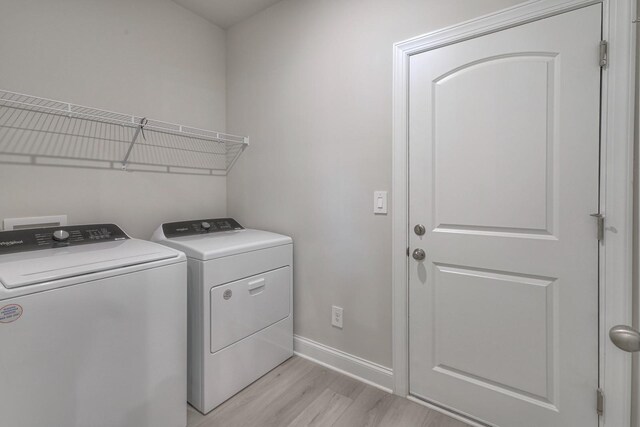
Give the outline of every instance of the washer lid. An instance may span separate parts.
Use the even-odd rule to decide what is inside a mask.
[[[243,230],[222,232],[181,237],[167,239],[160,242],[164,244],[184,252],[188,257],[203,260],[208,260],[236,254],[278,246],[292,243],[292,239],[287,236],[260,230],[245,229]]]
[[[179,254],[165,247],[150,242],[134,239],[103,242],[88,245],[61,247],[57,248],[0,255],[0,282],[5,288],[10,289],[93,273],[172,258],[176,258]]]

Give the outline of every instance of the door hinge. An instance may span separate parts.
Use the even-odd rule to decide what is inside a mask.
[[[603,389],[598,388],[597,391],[597,400],[596,404],[597,414],[600,416],[602,416],[604,412],[604,394],[602,390]]]
[[[589,215],[597,219],[597,237],[598,241],[602,241],[604,239],[605,221],[605,216],[599,213],[596,213]]]
[[[600,67],[605,68],[608,64],[608,42],[604,40],[603,39],[600,43],[599,54],[599,63]]]
[[[410,254],[410,249],[411,248],[407,247],[406,252],[406,253],[407,258]]]

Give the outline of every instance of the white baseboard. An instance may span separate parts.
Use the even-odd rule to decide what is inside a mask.
[[[300,336],[294,335],[294,354],[367,384],[373,386],[389,393],[393,393],[394,378],[392,369],[385,367],[364,359]],[[409,395],[405,397],[411,401],[439,412],[475,427],[489,427],[486,425],[447,409]]]
[[[303,337],[294,335],[294,353],[299,356],[307,359],[360,381],[378,388],[387,392],[392,393],[393,385],[393,370],[377,364]]]

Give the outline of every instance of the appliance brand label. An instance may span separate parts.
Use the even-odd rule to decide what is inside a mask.
[[[22,240],[13,240],[9,241],[0,241],[0,246],[3,247],[10,247],[16,245],[20,245],[24,243],[24,241]]]
[[[11,323],[17,320],[21,317],[23,313],[23,309],[20,305],[16,304],[11,304],[0,308],[0,323]]]

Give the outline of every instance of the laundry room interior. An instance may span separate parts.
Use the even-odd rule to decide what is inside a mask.
[[[640,343],[638,133],[638,0],[0,0],[0,427],[215,427],[219,426],[640,427]]]

